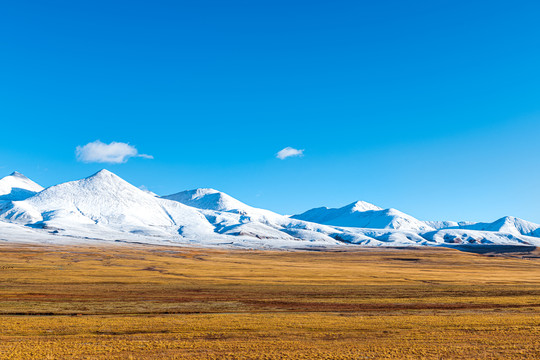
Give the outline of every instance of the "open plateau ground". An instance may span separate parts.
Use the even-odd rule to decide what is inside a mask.
[[[18,245],[8,243],[0,245],[0,359],[280,359],[540,359],[540,261],[536,250],[525,253],[475,254],[440,248],[391,249],[371,248],[346,251],[232,251],[169,247],[108,245],[103,247]]]

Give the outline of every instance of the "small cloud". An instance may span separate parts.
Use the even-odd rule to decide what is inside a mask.
[[[137,157],[139,157],[147,159],[153,159],[155,158],[151,155],[145,154],[138,154]]]
[[[289,157],[296,157],[303,156],[303,154],[304,150],[295,149],[291,147],[286,147],[277,153],[276,156],[279,159],[283,160]]]
[[[77,146],[76,153],[77,160],[82,162],[89,163],[95,162],[98,163],[108,163],[117,164],[126,162],[133,157],[140,157],[148,159],[153,159],[153,156],[145,154],[139,154],[137,149],[133,146],[127,143],[117,142],[111,142],[110,144],[106,144],[98,140],[82,146]]]

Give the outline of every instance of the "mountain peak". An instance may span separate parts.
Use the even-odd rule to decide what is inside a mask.
[[[18,177],[18,178],[29,179],[26,176],[21,173],[20,173],[16,171],[12,172],[9,176]]]
[[[391,229],[414,230],[421,231],[432,230],[434,229],[409,215],[395,209],[383,209],[367,202],[358,201],[340,208],[319,208],[309,210],[301,214],[292,216],[291,218],[301,220],[313,222],[326,225],[348,227],[368,228],[379,229]]]
[[[16,171],[1,179],[0,180],[0,200],[5,200],[16,201],[25,199],[44,189],[40,185],[34,182],[22,174]]]
[[[134,186],[108,170],[103,169],[88,177],[55,185],[45,189],[17,172],[0,179],[0,226],[4,220],[23,226],[24,236],[29,236],[28,228],[45,235],[54,231],[56,235],[74,237],[86,241],[91,239],[146,242],[163,241],[182,244],[207,244],[213,246],[253,246],[262,248],[288,246],[296,248],[303,247],[301,241],[309,241],[306,247],[344,244],[348,243],[372,246],[392,246],[466,244],[527,244],[540,246],[540,240],[531,237],[540,238],[540,225],[510,216],[503,217],[492,223],[474,223],[432,222],[422,222],[407,214],[393,208],[382,209],[365,201],[357,201],[339,208],[322,207],[309,210],[302,214],[286,217],[267,210],[255,208],[241,202],[224,193],[212,188],[199,188],[161,197]]]
[[[478,223],[467,224],[459,227],[465,229],[483,231],[489,231],[513,234],[514,235],[525,235],[532,236],[535,234],[537,234],[540,229],[540,225],[535,223],[530,222],[522,219],[511,216],[505,216],[493,222],[489,223],[480,222]]]
[[[228,211],[253,211],[254,209],[225,193],[211,188],[196,188],[198,189],[189,190],[162,197],[165,199],[176,201],[196,208],[209,210]]]
[[[199,188],[195,189],[186,191],[187,193],[191,193],[196,197],[200,197],[211,194],[216,194],[225,195],[225,194],[219,191],[212,188]]]
[[[126,181],[117,175],[106,169],[103,169],[86,178],[86,180],[107,180],[112,181],[110,180],[121,181]]]
[[[106,169],[102,169],[100,170],[89,177],[100,176],[105,176],[116,175],[110,171]]]
[[[345,207],[347,207],[351,209],[351,211],[359,211],[361,212],[366,211],[381,210],[383,209],[379,207],[370,203],[363,201],[356,201]]]

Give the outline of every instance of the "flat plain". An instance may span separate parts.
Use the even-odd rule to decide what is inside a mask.
[[[5,244],[0,244],[0,359],[540,359],[540,259],[535,252],[509,255],[475,254],[440,248],[392,249],[358,249],[347,251],[273,251],[217,250],[173,247],[109,245],[99,246],[52,246]]]

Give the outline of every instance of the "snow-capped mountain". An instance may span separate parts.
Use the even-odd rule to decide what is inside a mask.
[[[31,196],[35,195],[39,191],[43,190],[43,187],[34,182],[22,174],[17,172],[13,172],[13,173],[0,179],[0,201],[8,201],[23,200]]]
[[[509,216],[507,216],[490,223],[477,223],[460,225],[459,228],[466,229],[484,231],[500,232],[515,235],[537,236],[540,237],[540,225],[521,219]]]
[[[199,209],[204,212],[216,227],[216,232],[221,234],[251,236],[261,239],[272,239],[322,241],[334,243],[337,241],[331,235],[342,232],[337,229],[322,225],[303,221],[295,220],[268,210],[252,207],[234,198],[227,194],[214,189],[200,188],[162,197]]]
[[[36,227],[40,227],[73,233],[81,231],[88,233],[110,229],[130,233],[150,235],[167,235],[184,234],[195,235],[213,234],[213,227],[201,213],[190,207],[178,203],[157,198],[130,184],[107,170],[103,170],[85,179],[64,183],[50,187],[23,201],[14,201],[4,207],[0,216],[4,219]]]
[[[465,222],[443,221],[425,221],[426,224],[438,230],[454,230],[458,229],[465,230],[471,230],[482,231],[497,232],[515,235],[523,235],[536,237],[540,237],[540,225],[521,219],[509,216],[507,216],[490,223],[482,222]]]
[[[250,212],[255,209],[222,192],[208,188],[199,188],[193,190],[183,191],[175,194],[164,196],[162,198],[175,201],[200,209],[242,213]]]
[[[0,208],[0,219],[11,223],[42,230],[54,234],[75,237],[112,240],[116,239],[133,241],[154,240],[202,244],[225,243],[254,243],[250,246],[265,247],[295,245],[304,240],[308,243],[335,245],[340,242],[327,235],[334,233],[335,229],[320,225],[293,220],[270,211],[250,207],[221,193],[220,197],[229,198],[231,204],[240,204],[241,211],[217,211],[189,206],[177,201],[157,197],[132,185],[109,171],[103,170],[85,179],[64,183],[48,188],[25,200],[5,202]]]
[[[53,186],[45,189],[22,175],[15,173],[0,180],[0,241],[33,241],[51,243],[66,243],[96,241],[113,241],[161,244],[263,248],[325,248],[339,246],[416,246],[420,245],[441,246],[488,244],[540,246],[540,226],[523,220],[509,217],[488,223],[421,222],[411,216],[394,209],[384,209],[365,202],[356,202],[338,209],[318,208],[292,217],[284,216],[268,210],[252,207],[222,192],[212,189],[196,189],[162,197],[136,187],[107,170],[103,170],[89,177]]]
[[[435,230],[434,228],[419,220],[396,209],[383,209],[367,202],[358,201],[340,208],[331,208],[323,207],[310,210],[301,214],[291,216],[291,218],[323,224],[344,227],[366,228],[379,229],[399,229],[404,230],[427,231]]]
[[[312,209],[300,214],[291,216],[291,218],[301,219],[307,221],[321,223],[328,223],[336,220],[341,223],[340,219],[348,223],[355,220],[356,213],[361,212],[382,210],[382,208],[366,202],[358,201],[341,208],[335,208],[321,207]],[[348,226],[346,225],[338,224],[341,226]]]
[[[459,228],[459,223],[455,221],[424,221],[425,224],[437,230],[445,229],[450,228]]]

